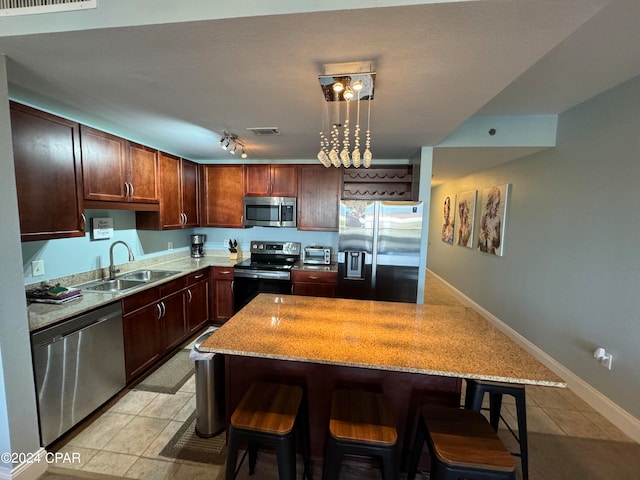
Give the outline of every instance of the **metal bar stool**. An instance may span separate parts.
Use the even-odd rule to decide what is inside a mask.
[[[310,455],[310,448],[307,403],[302,388],[297,386],[270,383],[256,382],[250,386],[232,415],[229,429],[227,463],[225,480],[234,480],[241,466],[236,467],[238,453],[241,443],[248,441],[249,465],[249,475],[254,474],[259,445],[263,444],[275,446],[278,466],[278,479],[283,480],[296,480],[296,432],[302,437],[304,467],[303,478],[311,479],[309,459]],[[246,451],[239,465],[241,465],[247,453]]]
[[[476,411],[449,407],[427,406],[421,409],[415,437],[409,460],[407,480],[414,480],[423,446],[426,440],[431,460],[430,480],[515,480],[515,463],[512,456],[497,436],[483,415]]]
[[[369,392],[361,390],[338,390],[333,393],[332,398],[328,440],[324,463],[323,480],[338,480],[343,455],[348,454],[381,458],[383,476],[384,480],[396,480],[398,476],[397,453],[397,432],[394,419],[387,403],[382,394]]]
[[[465,408],[472,409],[478,411],[482,409],[483,400],[485,393],[489,393],[490,404],[489,408],[490,416],[490,424],[497,433],[500,419],[504,422],[510,432],[519,443],[520,452],[512,452],[512,455],[519,456],[521,461],[523,480],[528,480],[528,451],[525,390],[524,385],[509,384],[494,382],[474,380],[466,380],[467,384],[465,392]],[[516,434],[512,428],[505,420],[501,413],[502,399],[503,395],[509,395],[515,397],[518,428],[518,434]]]

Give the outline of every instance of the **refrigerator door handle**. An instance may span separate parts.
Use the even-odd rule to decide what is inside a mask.
[[[379,218],[381,214],[380,202],[376,201],[374,204],[373,231],[373,239],[371,265],[371,288],[375,295],[377,272],[378,256],[379,244],[378,246],[379,238]]]

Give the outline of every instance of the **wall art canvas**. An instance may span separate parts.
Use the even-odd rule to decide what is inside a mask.
[[[510,184],[504,184],[506,185],[494,186],[483,189],[480,201],[480,215],[477,238],[478,246],[478,250],[491,254],[499,256],[503,256],[504,244],[505,220],[506,220],[507,202]]]
[[[455,195],[447,195],[444,200],[443,205],[443,217],[441,235],[441,240],[453,246],[455,227],[455,205],[456,199]]]
[[[457,212],[456,245],[469,248],[473,248],[475,219],[477,192],[476,190],[460,193],[457,197]]]

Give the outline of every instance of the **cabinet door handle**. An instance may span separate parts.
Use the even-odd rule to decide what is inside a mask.
[[[200,278],[204,277],[204,274],[198,274],[200,275],[196,275],[194,278],[194,280],[200,279]]]
[[[125,190],[125,197],[129,197],[130,196],[129,189],[129,184],[128,182],[124,182]]]
[[[134,195],[134,187],[132,183],[129,183],[130,189],[130,197],[133,197]]]
[[[185,226],[188,222],[188,215],[185,213],[183,213],[184,220],[183,224],[185,224]]]
[[[86,217],[84,213],[81,213],[81,217],[83,225],[82,224],[83,229],[86,228]]]
[[[311,280],[315,280],[320,278],[317,276],[309,276],[308,279]]]
[[[221,274],[227,275],[231,273],[231,271],[227,270],[223,271],[218,272]]]
[[[191,303],[192,299],[192,293],[190,289],[187,289],[188,299],[188,303]]]
[[[160,303],[156,304],[156,305],[158,313],[158,321],[162,316],[162,309],[160,305]]]

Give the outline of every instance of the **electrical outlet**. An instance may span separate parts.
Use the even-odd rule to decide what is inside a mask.
[[[173,243],[172,241],[168,241],[168,250],[172,250],[173,248]]]
[[[37,260],[32,262],[32,276],[42,276],[45,274],[44,265],[44,261],[42,260]]]

